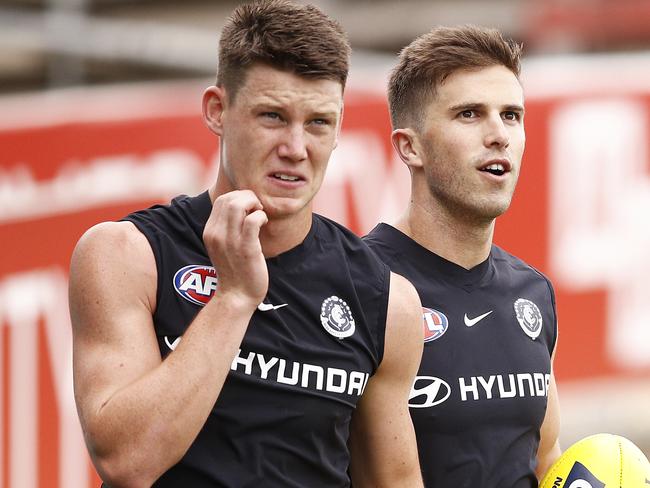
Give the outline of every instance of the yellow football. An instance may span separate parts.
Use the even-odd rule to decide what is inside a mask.
[[[621,436],[602,433],[587,437],[575,443],[566,450],[548,471],[538,488],[650,488],[650,462],[639,448],[629,440]]]

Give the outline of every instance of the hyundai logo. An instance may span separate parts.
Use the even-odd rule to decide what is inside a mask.
[[[442,403],[449,398],[451,391],[449,384],[440,378],[429,376],[416,376],[414,383],[409,396],[409,407],[414,408],[428,408]]]

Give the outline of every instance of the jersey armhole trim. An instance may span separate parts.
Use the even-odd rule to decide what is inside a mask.
[[[385,340],[387,325],[388,308],[390,296],[390,291],[391,271],[388,265],[382,262],[383,274],[380,285],[381,287],[381,296],[383,300],[381,304],[381,309],[377,316],[378,318],[378,322],[376,330],[380,332],[377,337],[378,357],[377,369],[379,367],[383,359],[385,348]]]
[[[542,274],[542,278],[543,277],[549,290],[552,306],[554,320],[554,324],[553,337],[550,353],[552,356],[555,351],[556,346],[557,342],[558,332],[558,322],[556,301],[554,289],[551,282],[546,276]]]

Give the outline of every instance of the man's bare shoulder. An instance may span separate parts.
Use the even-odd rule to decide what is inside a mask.
[[[145,303],[152,311],[155,307],[155,301],[157,277],[156,262],[150,245],[146,237],[131,222],[102,222],[88,229],[79,240],[72,255],[70,270],[70,285],[71,299],[77,297],[80,291],[87,291],[98,297],[110,294],[118,295],[128,300],[130,296]]]
[[[405,329],[405,331],[413,329],[413,323],[421,323],[420,319],[422,312],[421,302],[418,294],[414,286],[405,278],[397,273],[391,272],[391,279],[389,305],[389,317],[394,317],[398,320],[389,320],[387,327],[400,330]],[[421,332],[421,330],[415,329]]]
[[[105,253],[121,252],[132,253],[144,252],[150,247],[145,236],[130,222],[123,221],[119,222],[107,221],[95,225],[87,230],[80,238],[75,249],[75,254],[82,253],[100,254]]]
[[[391,272],[390,292],[386,325],[386,338],[383,364],[389,364],[398,369],[403,369],[402,374],[411,380],[417,369],[421,356],[423,345],[422,306],[418,293],[410,281],[398,274]]]

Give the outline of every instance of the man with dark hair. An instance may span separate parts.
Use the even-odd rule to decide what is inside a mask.
[[[423,357],[409,401],[425,483],[429,487],[533,488],[558,455],[559,410],[552,361],[557,339],[557,320],[553,287],[544,275],[492,243],[495,219],[509,208],[519,173],[525,140],[523,91],[519,79],[521,47],[493,29],[465,26],[454,28],[440,27],[420,37],[403,50],[389,82],[389,103],[393,127],[392,144],[411,173],[411,197],[406,211],[393,226],[381,223],[365,239],[394,272],[404,275],[417,287],[423,306],[425,341]]]
[[[318,9],[282,1],[265,1],[237,7],[227,24],[220,42],[218,83],[204,93],[203,114],[207,127],[220,137],[220,164],[215,185],[196,197],[179,196],[169,204],[129,214],[123,221],[98,224],[81,238],[71,260],[70,305],[73,328],[75,397],[81,422],[92,460],[106,485],[172,487],[324,487],[363,486],[422,487],[414,433],[406,404],[422,350],[418,295],[408,281],[392,273],[356,236],[336,223],[312,213],[312,200],[319,188],[339,131],[350,47],[340,27]]]

